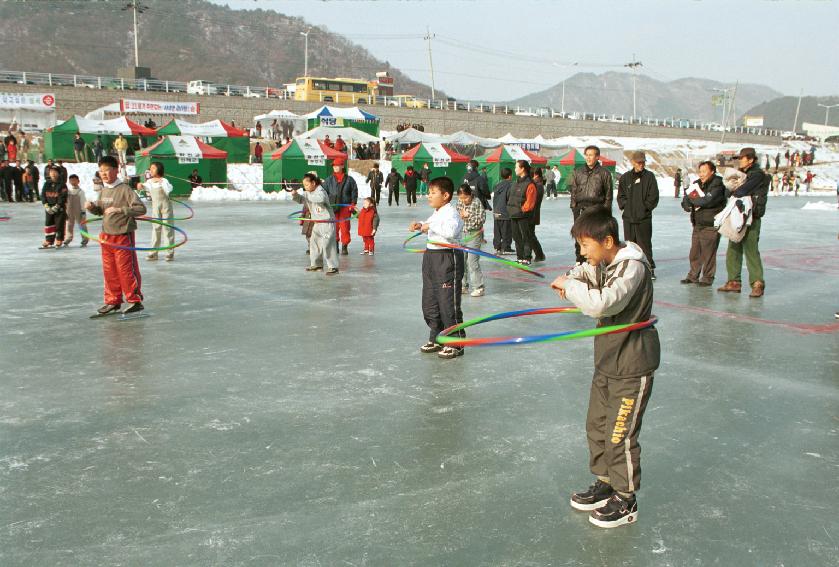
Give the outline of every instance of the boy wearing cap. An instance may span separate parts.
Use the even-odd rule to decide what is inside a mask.
[[[624,229],[624,240],[634,242],[640,246],[650,264],[652,279],[655,280],[655,264],[652,252],[652,212],[659,203],[659,191],[656,179],[653,173],[645,169],[646,158],[644,151],[634,151],[631,156],[632,169],[623,174],[618,181],[618,191],[617,202],[622,214]]]
[[[729,241],[726,257],[726,267],[729,281],[717,291],[740,293],[742,288],[741,275],[744,254],[748,270],[751,289],[750,297],[757,298],[764,296],[765,284],[762,263],[758,246],[761,226],[761,219],[765,212],[770,178],[760,169],[755,148],[745,147],[733,158],[739,160],[738,169],[746,174],[746,180],[732,193],[733,197],[750,197],[752,201],[752,223],[748,225],[744,238],[739,242]]]
[[[355,180],[343,169],[347,161],[343,158],[336,158],[333,162],[333,174],[323,182],[323,187],[329,196],[329,200],[332,205],[352,205],[335,207],[335,215],[337,234],[336,244],[340,242],[342,255],[348,255],[348,245],[351,239],[350,232],[350,218],[358,200],[358,189]]]

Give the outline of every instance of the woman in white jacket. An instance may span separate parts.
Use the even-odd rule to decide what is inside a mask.
[[[169,195],[173,188],[171,184],[164,176],[164,167],[162,163],[157,161],[150,164],[151,177],[143,183],[138,183],[138,188],[145,190],[152,200],[150,216],[172,224],[172,205]],[[164,235],[164,246],[171,246],[174,242],[174,229],[160,225],[154,222],[151,247],[156,248],[161,247],[161,231]],[[157,260],[159,251],[153,250],[147,255],[146,260]],[[174,258],[174,248],[166,251],[166,260],[171,262]]]

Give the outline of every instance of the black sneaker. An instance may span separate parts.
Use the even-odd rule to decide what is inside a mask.
[[[103,317],[104,316],[119,312],[120,308],[120,305],[105,304],[99,308],[95,314],[90,317],[91,318]]]
[[[679,283],[687,285],[689,284],[693,284],[697,283],[696,280],[694,280],[687,278],[685,278],[679,281],[681,282]]]
[[[122,312],[123,315],[136,313],[145,309],[141,302],[134,302],[129,307],[125,308]]]
[[[332,269],[328,269],[325,273],[326,276],[331,276],[338,275],[339,271],[339,269],[337,268],[330,268]]]
[[[455,358],[464,354],[464,349],[461,347],[445,347],[438,353],[438,357],[444,359],[451,359]]]
[[[651,269],[651,278],[654,282],[656,280],[656,276],[655,271],[654,269]]]
[[[599,527],[608,528],[612,528],[627,524],[634,523],[637,519],[638,512],[636,499],[634,495],[624,498],[619,493],[614,493],[603,507],[597,509],[591,512],[589,519],[591,523]]]
[[[343,245],[341,249],[341,255],[348,255],[348,245]]]
[[[323,269],[322,266],[310,266],[305,268],[305,271],[310,272],[319,271]]]
[[[420,347],[420,352],[428,354],[429,353],[436,353],[442,350],[444,348],[435,342],[429,341]]]
[[[583,511],[592,511],[605,505],[610,497],[614,494],[614,490],[611,485],[597,478],[595,482],[585,491],[573,493],[571,497],[570,504],[573,508]]]

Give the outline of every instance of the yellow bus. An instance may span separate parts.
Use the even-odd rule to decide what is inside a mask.
[[[367,104],[373,102],[373,92],[370,84],[367,80],[344,78],[301,77],[296,80],[294,97],[295,101],[309,101],[354,104]]]

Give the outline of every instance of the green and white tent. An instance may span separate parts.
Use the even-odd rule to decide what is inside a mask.
[[[248,163],[250,159],[250,139],[246,131],[233,126],[220,120],[215,120],[203,123],[192,123],[177,119],[173,119],[156,131],[158,135],[194,136],[200,138],[204,142],[215,148],[226,151],[228,155],[227,161],[231,163]]]
[[[453,180],[456,189],[465,177],[467,164],[471,159],[467,156],[456,152],[452,149],[440,143],[420,143],[401,154],[394,155],[391,161],[392,167],[404,176],[408,166],[413,166],[415,171],[419,171],[426,162],[429,166],[431,179],[444,176]]]
[[[165,171],[165,176],[173,185],[172,196],[189,195],[191,191],[191,186],[187,179],[192,173],[193,169],[197,169],[205,185],[218,185],[226,186],[227,178],[227,152],[212,147],[191,136],[180,136],[168,135],[152,146],[143,151],[136,161],[137,174],[142,175],[150,166],[151,162],[158,161],[163,164]]]
[[[561,176],[560,181],[557,185],[558,192],[568,192],[567,183],[576,168],[581,167],[585,165],[585,159],[583,153],[576,149],[573,149],[562,155],[550,158],[547,163],[548,168],[557,165]],[[611,172],[613,180],[616,178],[616,161],[609,158],[601,153],[599,160],[602,166]]]
[[[120,133],[128,139],[130,149],[137,149],[139,145],[139,138],[144,138],[147,144],[153,143],[156,138],[156,134],[154,130],[140,125],[124,117],[125,116],[107,120],[99,120],[87,119],[77,115],[72,118],[47,130],[44,134],[44,153],[46,159],[63,160],[75,160],[73,141],[76,133],[80,133],[87,146],[86,151],[87,159],[92,160],[93,156],[90,149],[98,136],[101,140],[106,152],[112,147],[113,141]]]
[[[486,155],[476,158],[479,164],[479,168],[486,167],[489,186],[491,191],[500,179],[500,170],[505,167],[510,169],[515,177],[515,163],[519,160],[524,160],[530,162],[532,167],[544,167],[547,163],[547,159],[526,150],[516,145],[502,145]]]
[[[377,137],[379,136],[380,128],[380,119],[376,116],[362,110],[357,107],[347,108],[333,107],[325,105],[319,109],[303,116],[307,121],[307,129],[310,130],[320,126],[329,127],[351,127]]]
[[[321,142],[313,139],[295,138],[275,151],[268,159],[263,161],[263,191],[276,191],[281,189],[280,183],[284,180],[290,181],[294,179],[301,180],[304,175],[309,172],[315,172],[322,180],[332,174],[332,163],[336,159],[346,160],[346,154],[333,149]]]

